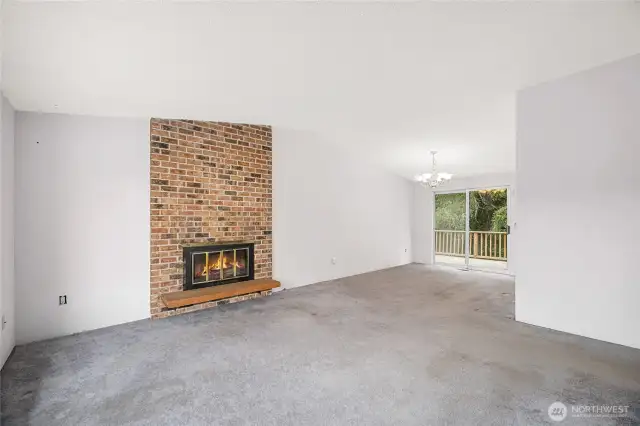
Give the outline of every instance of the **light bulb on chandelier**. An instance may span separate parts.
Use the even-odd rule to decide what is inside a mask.
[[[432,169],[431,173],[426,173],[418,175],[414,179],[424,186],[430,188],[435,188],[447,182],[452,178],[452,174],[449,173],[437,172],[436,167],[436,163],[435,156],[437,153],[437,151],[430,151],[432,158]]]

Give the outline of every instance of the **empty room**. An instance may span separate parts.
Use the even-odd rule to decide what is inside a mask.
[[[38,1],[0,1],[0,422],[3,426],[348,425],[640,425],[640,280],[634,266],[640,233],[634,225],[640,205],[640,1],[295,1]]]

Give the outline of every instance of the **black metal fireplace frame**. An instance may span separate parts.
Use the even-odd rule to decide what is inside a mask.
[[[183,250],[184,273],[183,290],[189,290],[244,281],[254,280],[254,243],[238,242],[240,243],[227,243],[200,245],[184,246]],[[194,253],[222,251],[227,250],[232,250],[235,249],[248,249],[248,274],[242,277],[224,279],[202,283],[193,283],[192,279],[193,275],[192,264],[191,260]]]

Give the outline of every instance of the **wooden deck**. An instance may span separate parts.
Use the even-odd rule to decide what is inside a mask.
[[[469,258],[469,266],[474,269],[501,272],[507,272],[508,268],[506,260],[499,260],[481,259]],[[443,264],[464,267],[465,265],[465,258],[458,256],[452,256],[436,254],[435,259],[435,264]]]

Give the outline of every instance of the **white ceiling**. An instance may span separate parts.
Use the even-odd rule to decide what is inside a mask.
[[[100,115],[181,117],[270,124],[314,133],[317,138],[338,144],[408,178],[429,168],[428,150],[438,148],[440,169],[460,175],[513,171],[515,164],[515,93],[520,88],[640,52],[640,4],[636,2],[462,2],[334,3],[80,2],[4,2],[2,90],[18,110]]]

